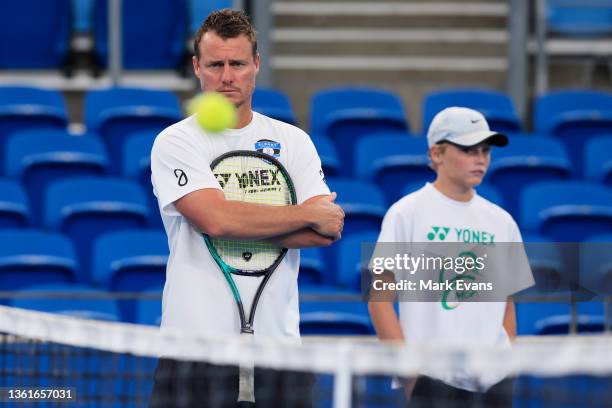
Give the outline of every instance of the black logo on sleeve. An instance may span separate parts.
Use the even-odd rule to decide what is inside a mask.
[[[174,169],[174,174],[175,176],[178,180],[178,185],[182,187],[183,186],[184,186],[188,183],[188,179],[186,173],[181,169]]]

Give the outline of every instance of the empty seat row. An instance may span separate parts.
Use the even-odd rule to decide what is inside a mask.
[[[33,225],[63,231],[80,239],[88,239],[99,230],[117,229],[119,226],[137,228],[160,226],[160,216],[152,194],[133,181],[103,176],[65,177],[51,182],[43,193],[33,191],[29,194],[43,199],[32,204],[20,184],[16,181],[2,180],[4,188],[0,192],[0,214],[4,227],[26,226]],[[509,188],[509,194],[518,194],[518,198],[500,194],[506,187],[501,183],[497,190],[489,185],[482,188],[483,196],[498,204],[517,203],[519,225],[527,232],[543,233],[558,241],[580,241],[598,233],[606,232],[612,218],[612,189],[598,183],[575,181],[541,181],[528,184],[524,189]],[[330,190],[338,192],[337,202],[342,205],[347,215],[344,235],[371,230],[378,230],[382,219],[388,207],[383,190],[374,183],[346,178],[331,177],[327,179]],[[425,183],[416,181],[396,186],[391,185],[392,193],[399,191],[406,194],[420,188]],[[539,177],[536,172],[523,174],[526,179]]]
[[[0,230],[0,281],[3,289],[12,290],[23,288],[34,283],[82,283],[113,291],[142,291],[144,288],[163,285],[166,265],[169,250],[165,232],[157,230],[121,230],[99,235],[90,242],[91,262],[86,264],[79,256],[77,244],[68,235],[40,230]]]
[[[3,42],[4,46],[0,50],[0,69],[54,69],[65,68],[70,62],[72,33],[87,34],[92,37],[92,51],[95,65],[100,68],[107,67],[110,50],[108,36],[109,14],[109,0],[25,0],[17,2],[0,2],[0,38],[13,38],[17,40]],[[186,57],[190,52],[187,46],[188,40],[212,10],[232,6],[232,0],[172,0],[131,0],[120,2],[121,6],[123,65],[125,69],[174,69],[182,67],[187,61]],[[155,47],[142,47],[146,43],[155,44]]]
[[[341,174],[350,175],[354,167],[354,146],[362,138],[372,133],[382,133],[392,131],[409,131],[410,127],[405,114],[405,109],[399,97],[391,92],[365,88],[338,88],[318,91],[313,97],[310,108],[310,124],[313,135],[318,136],[323,135],[329,137],[338,148]],[[582,91],[556,91],[538,97],[534,103],[534,130],[541,135],[550,135],[561,140],[567,146],[570,158],[578,172],[582,174],[582,157],[585,145],[589,139],[598,135],[612,133],[612,94],[604,92],[580,90]],[[425,134],[432,119],[440,110],[452,106],[465,106],[482,112],[492,129],[512,135],[524,130],[509,97],[503,93],[476,89],[456,89],[429,93],[424,99],[422,106],[423,110],[422,129],[421,134]]]
[[[46,188],[51,182],[60,178],[79,175],[108,175],[112,166],[126,177],[139,182],[149,197],[152,209],[156,211],[156,202],[151,193],[150,170],[150,153],[156,134],[149,131],[142,131],[130,134],[122,146],[121,165],[111,166],[104,143],[94,135],[73,136],[62,130],[17,131],[8,138],[5,155],[5,175],[22,181],[34,204],[42,202]],[[388,133],[367,135],[357,143],[355,155],[355,176],[361,180],[373,182],[383,189],[389,206],[406,193],[401,187],[412,183],[416,184],[434,180],[435,174],[429,165],[425,139],[411,137],[404,133]],[[506,148],[494,150],[486,181],[496,187],[503,193],[506,208],[511,214],[518,215],[518,198],[522,190],[529,184],[540,181],[569,180],[576,175],[565,148],[558,140],[551,138],[533,138],[515,137]],[[595,138],[586,146],[585,172],[590,180],[610,184],[612,180],[612,135]],[[339,161],[335,147],[328,138],[314,138],[314,142],[320,154],[326,176],[334,176],[338,174]]]
[[[62,314],[75,317],[108,321],[120,321],[151,325],[159,325],[161,320],[161,300],[162,286],[153,286],[142,292],[140,298],[125,300],[114,297],[112,293],[95,288],[89,285],[71,283],[32,284],[15,293],[15,297],[9,301],[10,306],[39,311]],[[317,300],[315,295],[311,294],[311,299],[300,301],[300,332],[305,335],[373,335],[373,328],[368,315],[366,304],[359,299],[345,300]],[[339,297],[347,294],[336,290],[326,293],[327,297],[334,296]]]
[[[103,176],[108,170],[108,160],[104,147],[98,138],[89,135],[76,137],[57,130],[17,132],[10,137],[7,146],[6,174],[21,181],[27,192],[31,208],[31,225],[43,224],[43,205],[46,200],[47,186],[60,179],[78,176]],[[568,157],[562,145],[556,140],[549,138],[536,139],[516,138],[507,148],[495,150],[486,181],[501,193],[502,199],[492,200],[501,205],[517,218],[520,217],[520,198],[523,190],[530,185],[541,181],[569,180],[572,174]],[[382,188],[387,206],[411,191],[406,186],[416,189],[425,182],[434,180],[435,174],[429,167],[424,141],[404,135],[390,134],[369,136],[361,140],[357,146],[356,173],[362,180],[373,183]],[[139,182],[149,205],[152,225],[161,225],[150,181],[150,151],[155,135],[148,132],[141,132],[131,135],[124,146],[122,174],[132,180]],[[612,178],[611,158],[608,153],[612,142],[612,137],[602,137],[591,141],[587,149],[591,154],[587,171],[595,182],[609,182]],[[321,152],[324,169],[333,175],[334,152],[326,139],[315,139],[315,143]],[[15,211],[21,219],[17,224],[27,224],[27,201],[22,199],[23,195],[18,186],[12,186],[2,195],[7,199],[13,197],[14,202],[24,202],[25,207]],[[351,201],[358,198],[342,197]]]
[[[154,137],[166,127],[182,119],[184,115],[180,102],[176,95],[168,91],[128,88],[111,88],[104,90],[91,90],[86,93],[83,104],[83,120],[88,134],[99,136],[104,143],[109,160],[108,170],[113,174],[119,174],[122,167],[122,154],[131,137],[137,134],[146,139],[135,143],[149,147]],[[63,132],[67,132],[68,116],[65,102],[61,93],[53,90],[39,88],[8,86],[0,87],[0,160],[4,160],[6,140],[14,133],[20,131],[38,131],[54,129]],[[263,113],[268,114],[288,122],[295,123],[295,117],[288,100],[285,96],[271,90],[262,89],[256,91],[254,98],[254,108]],[[43,139],[53,134],[40,134]]]
[[[379,90],[362,88],[335,88],[320,91],[313,96],[311,107],[311,132],[314,139],[331,140],[331,148],[336,148],[335,172],[343,176],[354,175],[360,170],[355,164],[355,147],[361,139],[373,133],[381,135],[391,132],[409,132],[410,127],[401,100],[393,93]],[[129,135],[138,132],[157,133],[183,116],[178,98],[170,92],[125,88],[113,88],[87,92],[84,102],[84,122],[88,132],[100,135],[107,145],[112,171],[120,168],[121,149]],[[604,134],[612,134],[612,94],[592,91],[559,91],[540,96],[535,103],[534,127],[538,135],[551,135],[564,141],[575,175],[583,175],[584,147],[591,138]],[[0,159],[2,159],[5,139],[10,133],[21,129],[49,127],[66,129],[67,121],[65,105],[60,94],[53,91],[19,87],[0,87]],[[491,123],[493,129],[507,132],[513,136],[520,134],[521,126],[508,96],[502,93],[475,89],[436,91],[425,98],[423,118],[424,130],[438,111],[449,106],[467,106],[481,111]],[[289,99],[282,92],[269,89],[260,89],[255,92],[253,104],[255,110],[290,123],[296,123]]]
[[[120,321],[150,325],[159,325],[161,321],[161,287],[153,287],[143,292],[140,298],[128,300],[117,299],[113,294],[87,285],[71,283],[33,284],[15,293],[9,304],[14,307],[50,313],[56,313],[74,317],[107,321]],[[315,292],[301,289],[302,297],[300,304],[300,331],[302,335],[374,335],[373,327],[364,301],[344,292],[336,290],[326,290]],[[573,323],[578,333],[604,332],[606,324],[604,306],[601,302],[579,302],[574,305],[568,302],[527,302],[518,300],[516,304],[517,316],[517,331],[519,335],[551,335],[568,334]],[[572,321],[572,307],[576,308],[574,323]]]

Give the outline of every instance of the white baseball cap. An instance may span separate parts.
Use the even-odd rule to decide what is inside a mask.
[[[460,107],[449,107],[439,112],[433,119],[429,127],[427,135],[428,146],[431,147],[436,144],[445,141],[467,147],[476,145],[486,140],[492,145],[499,146],[505,146],[509,143],[507,136],[490,130],[489,126],[484,116],[479,112],[468,108]]]

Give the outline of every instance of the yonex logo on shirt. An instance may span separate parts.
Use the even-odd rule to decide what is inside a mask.
[[[449,235],[449,233],[454,232],[454,242],[475,243],[490,245],[495,245],[495,234],[485,231],[476,230],[468,228],[453,228],[452,232],[450,227],[438,226],[431,226],[431,230],[427,235],[427,239],[430,241],[445,241]]]
[[[444,241],[448,235],[450,228],[448,227],[432,226],[432,232],[427,233],[427,237],[429,241],[433,241],[437,239],[441,241]]]

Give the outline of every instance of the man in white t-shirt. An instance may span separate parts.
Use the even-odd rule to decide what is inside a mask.
[[[434,182],[402,198],[389,209],[384,219],[376,248],[379,253],[386,243],[410,243],[407,245],[443,249],[456,244],[487,248],[492,247],[504,252],[520,246],[515,262],[520,266],[521,276],[511,276],[511,288],[506,295],[494,302],[467,302],[449,303],[443,297],[438,301],[404,301],[399,303],[399,320],[389,298],[373,293],[368,307],[378,336],[382,340],[425,344],[437,342],[461,342],[485,346],[494,345],[508,345],[516,335],[516,321],[514,304],[508,295],[529,286],[533,283],[522,246],[502,243],[521,243],[522,239],[516,223],[506,211],[476,194],[474,188],[481,183],[489,165],[491,146],[505,146],[508,142],[507,136],[491,131],[482,114],[468,108],[452,107],[439,112],[432,121],[427,135],[431,165],[438,175]],[[488,378],[467,372],[424,372],[419,378],[403,381],[406,394],[411,400],[411,406],[430,406],[435,401],[443,401],[449,406],[468,406],[476,401],[484,401],[486,406],[512,406],[511,385],[508,380],[497,383],[505,376],[497,374]],[[386,270],[385,280],[392,282],[398,280],[397,270]]]
[[[290,249],[268,282],[260,298],[254,321],[255,336],[279,339],[299,339],[299,318],[297,280],[299,264],[299,248],[329,245],[341,237],[344,215],[342,209],[334,203],[335,193],[331,194],[324,180],[320,159],[308,135],[296,127],[267,117],[251,110],[251,100],[260,63],[255,32],[248,18],[243,12],[224,9],[210,14],[195,35],[193,67],[203,91],[216,91],[228,98],[237,108],[238,122],[236,127],[211,135],[199,127],[193,115],[165,129],[156,138],[151,155],[152,182],[169,242],[170,250],[163,296],[161,329],[178,328],[198,335],[219,338],[240,335],[240,321],[230,287],[206,247],[201,233],[218,238],[270,241]],[[277,207],[226,200],[222,191],[210,168],[211,162],[220,155],[232,150],[256,150],[273,156],[283,164],[292,178],[296,192],[298,206]],[[173,361],[162,359],[158,367],[152,406],[172,405],[173,398],[191,399],[187,406],[231,405],[236,403],[238,382],[236,369],[205,365],[189,366]],[[273,396],[284,406],[309,406],[308,391],[310,378],[290,375],[265,376],[256,370],[255,389],[257,405],[268,406]],[[249,304],[261,279],[244,276],[234,276],[236,283],[243,299]],[[185,378],[175,375],[182,372],[197,373],[198,379],[191,377],[188,386]],[[295,396],[293,400],[283,401],[283,388],[286,396]]]

